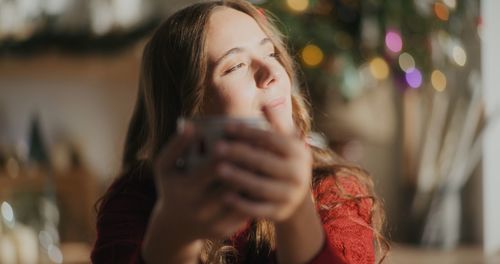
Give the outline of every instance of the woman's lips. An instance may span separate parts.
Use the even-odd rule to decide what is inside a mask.
[[[280,106],[284,105],[285,101],[285,98],[284,97],[281,97],[274,99],[268,102],[267,105],[268,107],[272,108],[276,108]]]

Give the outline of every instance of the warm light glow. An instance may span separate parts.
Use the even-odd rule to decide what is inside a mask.
[[[104,2],[90,1],[90,25],[93,32],[97,35],[104,35],[112,29],[114,21],[114,16],[112,7],[108,2]]]
[[[399,65],[403,71],[408,72],[409,69],[415,68],[415,63],[414,59],[410,54],[405,52],[400,55],[398,61],[399,61]]]
[[[43,1],[44,5],[44,9],[47,14],[52,15],[59,15],[63,13],[67,7],[69,1],[63,0],[45,0],[47,1]]]
[[[431,83],[434,89],[440,92],[445,90],[446,88],[447,83],[447,79],[445,75],[441,71],[437,70],[434,70],[431,75]]]
[[[456,64],[460,66],[464,66],[466,64],[467,60],[467,56],[465,51],[462,47],[458,46],[454,46],[456,47],[453,47],[452,54],[454,60]]]
[[[443,3],[447,5],[450,9],[455,9],[456,7],[456,0],[443,0]]]
[[[309,0],[286,0],[286,2],[288,6],[292,11],[301,12],[305,11],[308,8],[309,4]]]
[[[398,33],[394,31],[390,31],[386,33],[385,41],[386,45],[389,50],[395,53],[397,53],[401,51],[403,46],[402,39],[399,33]]]
[[[318,46],[312,44],[308,44],[302,51],[302,59],[304,63],[305,64],[310,67],[314,67],[317,66],[323,61],[324,55],[322,51]]]
[[[434,12],[437,18],[443,21],[448,21],[449,17],[449,11],[447,6],[442,3],[438,2],[434,4]]]
[[[421,72],[417,68],[413,68],[406,72],[405,77],[406,81],[411,88],[418,88],[421,86],[422,82],[422,76]]]
[[[140,19],[141,13],[141,9],[143,4],[141,0],[114,0],[112,2],[115,20],[115,22],[123,27],[130,27],[137,23]]]
[[[385,60],[379,57],[377,57],[372,60],[369,65],[371,74],[377,79],[382,80],[387,78],[389,74],[389,69],[388,65]]]

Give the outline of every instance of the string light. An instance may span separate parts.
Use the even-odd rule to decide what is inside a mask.
[[[421,72],[417,68],[413,68],[406,72],[405,77],[406,81],[411,88],[418,88],[421,86],[422,82],[422,76]]]
[[[434,12],[437,18],[443,21],[448,21],[449,17],[449,11],[447,6],[442,3],[438,2],[434,4]]]
[[[431,75],[431,83],[434,89],[440,92],[444,91],[446,88],[447,83],[447,79],[445,75],[442,72],[438,70],[434,70]]]
[[[449,8],[453,10],[454,9],[456,8],[456,0],[443,0],[443,3],[449,7]]]
[[[387,78],[389,74],[389,68],[387,62],[383,59],[379,57],[373,58],[369,65],[371,74],[377,79],[379,80],[383,80]]]
[[[308,8],[309,4],[309,0],[286,0],[286,2],[289,8],[293,11],[298,12],[302,12],[306,10]]]
[[[457,45],[453,47],[452,54],[453,59],[455,63],[459,66],[465,66],[465,65],[467,61],[467,56],[465,50],[461,47]]]
[[[319,65],[323,60],[324,59],[324,55],[321,49],[317,46],[312,44],[308,44],[307,46],[303,48],[302,53],[302,59],[304,63],[305,64],[310,67],[314,67]]]
[[[399,65],[403,71],[407,72],[411,69],[415,68],[415,61],[413,57],[408,53],[405,52],[400,55],[398,60],[399,64]]]
[[[393,52],[395,53],[399,53],[402,49],[403,44],[402,39],[399,33],[395,31],[388,31],[385,38],[385,43],[388,49]]]

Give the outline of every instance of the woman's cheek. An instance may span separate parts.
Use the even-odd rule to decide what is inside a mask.
[[[242,89],[237,93],[232,95],[231,100],[231,106],[233,114],[243,117],[250,117],[255,116],[257,112],[255,108],[256,108],[255,97],[255,93],[251,91]]]

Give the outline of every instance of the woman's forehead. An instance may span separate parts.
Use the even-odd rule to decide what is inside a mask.
[[[250,45],[258,45],[262,39],[268,37],[253,18],[247,14],[231,8],[225,7],[215,9],[209,20],[207,30],[207,46],[208,54],[211,59],[216,59],[223,55],[226,51],[236,47],[244,47]]]

